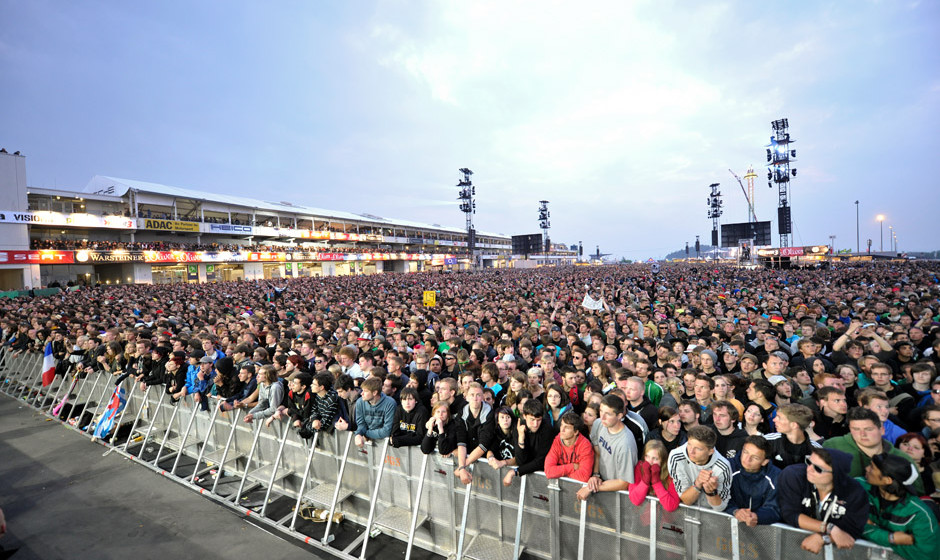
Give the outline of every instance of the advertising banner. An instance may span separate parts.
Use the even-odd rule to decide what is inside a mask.
[[[374,253],[280,252],[245,252],[163,251],[138,250],[132,251],[117,249],[113,250],[85,250],[69,251],[47,250],[0,251],[0,264],[20,263],[24,264],[147,263],[219,263],[242,262],[292,262],[355,261],[422,260],[432,259],[434,265],[457,264],[458,260],[453,254]]]
[[[200,224],[195,222],[147,218],[145,219],[140,219],[140,228],[150,230],[169,231],[200,232]]]
[[[45,225],[67,227],[120,229],[136,229],[135,219],[122,216],[99,216],[83,213],[62,213],[45,211],[25,212],[0,210],[0,223],[11,223],[37,225]]]
[[[21,251],[0,251],[0,264],[70,264],[74,263],[72,251],[40,250],[23,250]]]

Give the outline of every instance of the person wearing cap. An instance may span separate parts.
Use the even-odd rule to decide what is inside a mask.
[[[722,373],[717,369],[718,359],[716,352],[708,348],[705,348],[701,350],[699,362],[699,372],[706,375],[711,376],[709,377]]]
[[[940,528],[934,515],[917,496],[913,484],[920,476],[913,464],[895,455],[875,455],[865,471],[865,478],[858,480],[867,493],[870,508],[869,519],[862,536],[878,545],[889,547],[901,557],[913,560],[940,558]]]
[[[748,353],[744,353],[739,360],[740,368],[740,373],[743,378],[748,379],[753,378],[755,373],[759,367],[759,360],[754,354]]]
[[[186,386],[187,394],[191,394],[196,402],[200,403],[202,409],[207,410],[207,400],[205,394],[207,390],[210,386],[215,373],[212,364],[212,359],[205,355],[205,352],[200,349],[193,351],[190,357],[190,365],[187,371]]]
[[[778,477],[778,502],[782,521],[790,525],[811,532],[802,542],[801,548],[815,554],[819,553],[825,545],[833,544],[844,549],[853,547],[856,539],[861,538],[867,522],[869,508],[866,493],[857,480],[849,475],[852,459],[850,454],[837,450],[814,448],[803,464],[794,464],[784,469]]]

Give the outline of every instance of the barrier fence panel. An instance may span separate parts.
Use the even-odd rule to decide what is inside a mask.
[[[530,558],[649,558],[655,560],[773,560],[818,558],[799,548],[807,532],[783,525],[747,527],[728,515],[707,509],[682,506],[675,512],[666,512],[653,497],[634,507],[626,492],[597,492],[581,503],[575,495],[583,483],[569,479],[547,480],[542,472],[515,478],[508,487],[501,484],[507,469],[494,470],[482,460],[473,466],[466,525],[461,529],[468,490],[454,475],[454,458],[422,454],[418,448],[387,448],[387,440],[371,443],[360,450],[352,445],[353,433],[318,434],[313,448],[285,421],[265,429],[261,422],[246,424],[241,411],[219,412],[215,398],[205,412],[191,396],[174,405],[159,386],[142,391],[129,378],[126,404],[110,436],[101,442],[126,455],[160,454],[151,464],[137,462],[244,513],[241,497],[255,489],[269,497],[256,507],[261,513],[283,495],[294,505],[329,508],[329,518],[321,535],[302,534],[295,529],[296,510],[283,508],[260,520],[285,534],[328,549],[333,554],[350,559],[367,555],[369,534],[365,533],[343,551],[330,546],[334,512],[341,511],[347,519],[362,525],[374,519],[373,527],[411,544],[444,556],[474,558],[511,558],[523,551]],[[87,375],[72,391],[71,378],[56,378],[59,385],[41,388],[42,355],[13,356],[8,350],[0,350],[0,391],[25,401],[35,409],[46,414],[50,399],[59,391],[58,401],[75,392],[66,416],[80,415],[89,422],[97,420],[114,389],[113,376],[105,373]],[[891,550],[862,541],[846,551],[827,546],[824,558],[839,560],[897,559]],[[118,430],[128,435],[122,451],[116,447]],[[215,469],[215,478],[200,478]],[[172,469],[163,468],[173,457]],[[93,418],[90,409],[101,409]]]

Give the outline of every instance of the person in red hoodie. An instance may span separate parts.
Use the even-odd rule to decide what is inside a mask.
[[[657,440],[651,440],[644,446],[644,458],[635,465],[634,482],[629,485],[629,497],[632,503],[637,506],[642,505],[648,495],[653,494],[658,498],[663,508],[668,512],[674,511],[679,507],[680,499],[668,470],[667,460],[668,454],[663,443]]]
[[[544,464],[544,471],[548,479],[567,477],[584,482],[588,481],[593,471],[594,459],[594,451],[590,441],[579,433],[583,425],[583,419],[575,412],[571,411],[564,414],[560,420],[560,433],[555,437]]]

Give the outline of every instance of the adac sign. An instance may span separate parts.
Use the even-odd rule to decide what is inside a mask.
[[[172,231],[197,232],[199,231],[199,223],[181,221],[152,219],[144,219],[143,229],[153,230]]]

